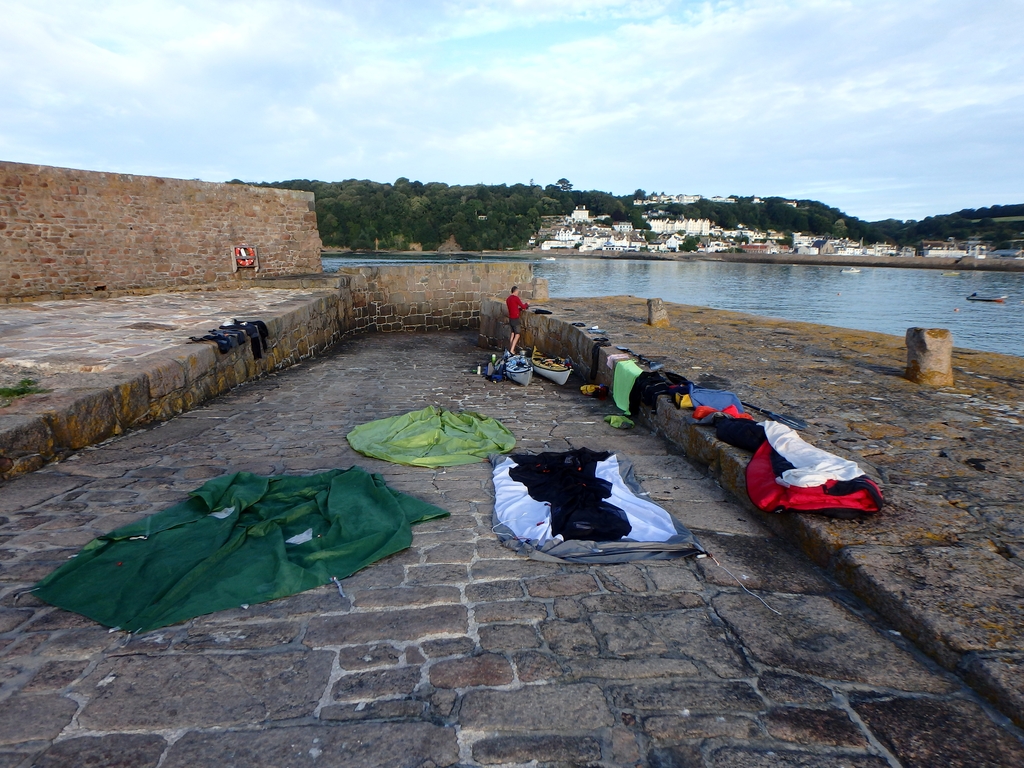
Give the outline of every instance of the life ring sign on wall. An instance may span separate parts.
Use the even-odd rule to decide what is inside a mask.
[[[258,272],[260,268],[258,254],[256,248],[248,245],[238,245],[233,248],[233,272],[237,272],[240,269],[253,269]]]

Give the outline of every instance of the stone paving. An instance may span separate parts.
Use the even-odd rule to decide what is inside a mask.
[[[470,372],[484,356],[471,334],[362,336],[343,342],[331,354],[242,387],[172,421],[129,433],[0,487],[0,766],[467,766],[488,765],[704,767],[802,766],[1007,766],[1024,764],[1021,733],[760,523],[665,441],[642,429],[615,431],[601,420],[612,406],[538,379],[529,388],[490,384]],[[448,509],[452,516],[415,527],[414,546],[343,581],[344,597],[333,585],[279,601],[212,615],[132,638],[38,602],[26,589],[96,535],[177,502],[206,479],[231,471],[306,473],[354,464],[382,473],[392,486]],[[488,464],[433,470],[400,467],[353,454],[344,436],[356,424],[429,404],[479,411],[502,420],[517,435],[519,451],[560,450],[583,446],[619,451],[630,457],[649,493],[695,531],[716,559],[605,566],[560,566],[521,559],[499,545],[491,530],[492,492]]]
[[[47,386],[61,384],[57,374],[102,372],[118,365],[140,364],[153,355],[173,349],[233,318],[249,319],[279,312],[282,308],[309,299],[311,291],[250,288],[238,290],[180,292],[95,300],[85,299],[4,305],[0,318],[0,387],[28,374]]]

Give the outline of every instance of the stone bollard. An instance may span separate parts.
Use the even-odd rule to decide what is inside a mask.
[[[548,280],[544,278],[531,278],[531,300],[535,302],[545,301],[549,300],[549,291]]]
[[[947,329],[909,328],[906,333],[907,359],[906,378],[916,383],[934,386],[951,386],[954,382],[951,361],[953,342],[951,332]]]
[[[648,314],[647,324],[656,327],[661,327],[666,328],[670,326],[669,318],[662,299],[658,298],[652,298],[647,300]]]

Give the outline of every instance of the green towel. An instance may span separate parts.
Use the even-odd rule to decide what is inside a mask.
[[[608,415],[603,419],[612,426],[619,429],[627,429],[632,428],[635,426],[634,422],[625,416],[613,415]]]
[[[613,398],[617,407],[628,415],[630,414],[629,397],[634,383],[638,376],[642,373],[642,369],[632,360],[624,360],[615,364],[613,382]]]
[[[451,466],[479,462],[496,453],[507,453],[515,447],[515,438],[507,428],[495,420],[474,412],[466,411],[455,413],[432,406],[420,410],[360,425],[348,433],[347,438],[353,449],[365,455],[401,464],[425,467]]]
[[[135,632],[150,630],[220,610],[282,598],[346,577],[373,562],[410,546],[412,539],[410,524],[448,515],[445,510],[388,488],[382,477],[356,467],[309,476],[264,477],[242,472],[211,480],[190,494],[191,499],[93,540],[71,560],[39,582],[33,593],[47,603],[87,616],[104,625]]]

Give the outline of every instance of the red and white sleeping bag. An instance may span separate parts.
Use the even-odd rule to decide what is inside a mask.
[[[760,509],[767,512],[799,511],[816,513],[831,517],[847,519],[878,512],[884,503],[884,498],[877,484],[866,476],[858,465],[808,444],[791,428],[773,421],[762,423],[767,440],[757,449],[746,470],[747,491],[752,502]]]

